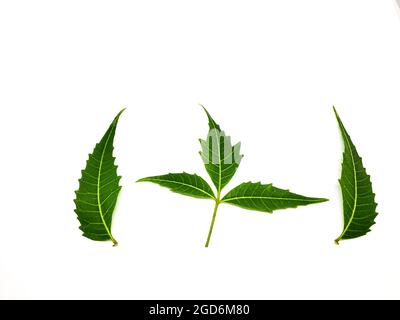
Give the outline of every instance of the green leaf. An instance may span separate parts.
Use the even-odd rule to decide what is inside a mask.
[[[312,198],[292,193],[287,190],[280,189],[275,187],[271,184],[266,184],[247,182],[248,183],[243,183],[231,190],[220,202],[231,204],[246,209],[271,213],[276,210],[281,209],[292,208],[328,201],[327,199],[317,198]]]
[[[362,159],[359,155],[335,108],[334,111],[337,119],[344,143],[344,149],[343,158],[341,179],[339,180],[342,192],[343,204],[344,226],[343,233],[334,241],[338,244],[340,240],[350,239],[360,237],[364,235],[370,231],[370,227],[376,223],[374,221],[377,216],[375,198],[372,188],[370,177],[363,166]]]
[[[209,124],[209,132],[206,140],[200,140],[202,150],[200,154],[210,177],[217,189],[215,196],[211,188],[204,179],[194,174],[180,173],[170,174],[145,178],[139,180],[138,182],[146,181],[156,183],[164,187],[168,187],[174,192],[189,196],[200,198],[205,198],[214,200],[214,207],[207,237],[205,247],[209,246],[218,211],[219,205],[225,203],[235,205],[247,209],[268,212],[279,209],[290,208],[327,201],[326,199],[314,198],[310,198],[295,194],[288,191],[276,188],[271,185],[263,185],[260,183],[244,183],[233,189],[221,200],[221,191],[229,182],[236,172],[242,158],[240,154],[240,143],[232,146],[230,138],[226,136],[219,126],[206,109],[202,106],[208,118]]]
[[[224,187],[228,184],[236,172],[243,156],[240,153],[240,143],[232,146],[230,137],[225,135],[225,134],[206,109],[202,106],[209,120],[209,131],[206,140],[199,139],[202,149],[203,150],[199,152],[203,160],[205,167],[219,194]]]
[[[170,173],[165,175],[149,177],[138,180],[138,182],[150,182],[158,184],[163,187],[167,187],[172,191],[180,194],[197,198],[211,199],[215,199],[214,193],[211,188],[205,180],[199,176],[195,174],[189,174],[184,172],[182,173]]]
[[[76,192],[76,197],[75,201],[76,207],[75,211],[81,224],[80,228],[83,232],[83,236],[96,241],[104,241],[111,240],[114,246],[118,244],[112,235],[111,231],[112,219],[113,214],[121,187],[119,185],[120,178],[117,174],[117,167],[114,163],[115,159],[113,156],[113,142],[118,121],[120,116],[124,110],[122,110],[115,118],[100,142],[95,147],[93,153],[89,155],[86,167],[82,172],[82,176],[79,182],[79,188]]]

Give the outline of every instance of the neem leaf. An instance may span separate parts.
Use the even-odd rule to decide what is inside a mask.
[[[199,139],[202,149],[200,153],[207,171],[216,188],[218,193],[226,186],[235,174],[243,156],[240,153],[240,143],[232,146],[230,137],[225,135],[225,134],[220,127],[211,116],[204,106],[202,106],[209,120],[209,131],[206,140]]]
[[[199,176],[195,174],[190,174],[183,172],[185,173],[170,173],[166,175],[156,176],[139,179],[138,182],[150,182],[158,184],[161,186],[169,188],[172,191],[180,194],[197,198],[215,199],[214,193],[208,183],[204,179]]]
[[[83,232],[83,236],[96,241],[112,241],[115,247],[118,243],[111,234],[112,217],[121,188],[119,185],[120,178],[117,174],[117,167],[114,163],[115,159],[113,156],[113,142],[118,121],[120,116],[124,110],[122,110],[115,118],[99,143],[95,147],[93,153],[89,155],[86,167],[82,172],[82,176],[79,182],[79,188],[76,192],[76,197],[75,201],[76,207],[75,211],[81,224],[80,228]]]
[[[334,241],[338,244],[342,240],[351,239],[363,236],[370,231],[370,227],[376,223],[374,221],[377,216],[375,198],[372,188],[370,177],[363,166],[362,159],[359,155],[335,108],[334,111],[337,119],[344,143],[344,149],[343,158],[341,179],[339,180],[342,192],[343,204],[344,226],[343,233]]]
[[[168,187],[174,192],[194,197],[214,199],[214,208],[211,222],[205,246],[209,246],[218,209],[220,204],[226,203],[238,206],[247,209],[268,212],[279,209],[290,208],[327,201],[326,199],[314,198],[309,198],[276,188],[271,185],[263,185],[260,183],[243,183],[229,192],[225,197],[221,199],[221,191],[228,183],[234,175],[242,158],[240,154],[240,144],[232,146],[230,138],[226,136],[219,126],[203,106],[209,121],[209,131],[207,140],[200,140],[202,148],[200,153],[208,173],[210,177],[217,189],[215,196],[211,188],[204,179],[196,175],[191,175],[186,173],[170,174],[140,179],[138,182],[146,181],[156,183],[164,187]]]
[[[327,199],[315,198],[311,198],[292,193],[287,190],[280,189],[275,187],[271,184],[266,184],[247,182],[248,183],[243,183],[231,190],[220,202],[231,204],[246,209],[271,213],[276,210],[281,209],[292,208],[328,201]]]

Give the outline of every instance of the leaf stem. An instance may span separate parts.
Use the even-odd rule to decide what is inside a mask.
[[[113,248],[114,247],[118,246],[118,242],[111,236],[111,240],[113,244]]]
[[[221,201],[220,200],[220,193],[218,193],[217,197],[215,200],[215,205],[211,222],[207,239],[205,246],[207,249],[209,246],[209,245],[211,237],[213,230],[214,225],[217,213],[219,205]]]

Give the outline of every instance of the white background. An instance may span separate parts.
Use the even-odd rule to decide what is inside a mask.
[[[135,299],[166,298],[251,299],[306,298],[400,298],[400,213],[399,208],[400,60],[400,18],[394,1],[371,0],[181,1],[1,1],[0,6],[0,130],[1,137],[0,298],[130,298]],[[136,184],[136,180],[145,176],[185,171],[206,176],[200,157],[198,139],[207,135],[207,120],[198,104],[202,102],[234,141],[241,141],[244,158],[236,175],[225,191],[244,181],[262,181],[309,196],[328,197],[331,202],[290,210],[278,211],[270,215],[225,205],[220,207],[210,248],[204,248],[213,206],[213,202],[181,196],[152,184]],[[127,107],[116,133],[115,150],[123,187],[113,224],[113,233],[120,245],[114,249],[109,242],[95,242],[82,237],[74,211],[74,193],[87,157],[121,107]],[[365,237],[335,245],[333,241],[342,231],[341,199],[337,181],[340,171],[342,144],[331,106],[336,106],[355,143],[373,182],[379,213],[372,231]]]

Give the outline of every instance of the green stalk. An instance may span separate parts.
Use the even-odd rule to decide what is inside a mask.
[[[218,193],[217,197],[215,200],[215,205],[211,222],[207,239],[205,246],[207,249],[209,246],[209,245],[211,237],[213,230],[214,225],[217,213],[218,208],[220,203],[220,193]]]

